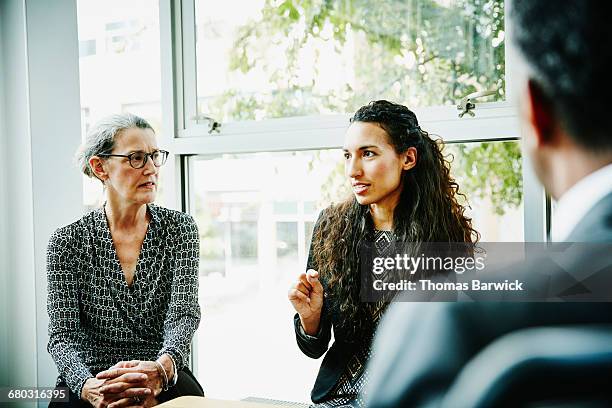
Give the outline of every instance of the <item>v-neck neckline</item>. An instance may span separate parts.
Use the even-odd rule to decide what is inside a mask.
[[[128,290],[129,292],[133,292],[140,280],[138,278],[141,274],[141,264],[143,260],[143,255],[147,250],[149,245],[150,235],[152,230],[151,225],[154,219],[151,208],[148,204],[146,210],[150,217],[142,244],[138,256],[135,267],[131,285],[128,285],[124,271],[120,261],[118,255],[106,213],[105,208],[106,203],[104,203],[100,210],[102,221],[104,225],[104,232],[108,235],[109,249],[112,254],[115,270],[118,274],[117,278],[121,280],[121,287]]]

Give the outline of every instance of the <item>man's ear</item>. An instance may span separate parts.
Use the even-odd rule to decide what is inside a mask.
[[[529,79],[528,84],[527,107],[528,107],[527,118],[533,127],[537,145],[538,147],[544,145],[549,144],[553,141],[555,132],[557,126],[554,109],[550,98],[545,94],[540,85]]]
[[[103,162],[101,158],[97,156],[92,156],[89,160],[89,165],[95,177],[102,181],[103,183],[108,177],[108,175],[105,169],[104,170]]]
[[[402,155],[402,170],[408,170],[416,166],[417,160],[417,149],[414,147],[409,147]]]

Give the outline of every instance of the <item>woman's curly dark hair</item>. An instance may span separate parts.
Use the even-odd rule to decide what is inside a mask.
[[[450,174],[450,163],[442,154],[443,143],[434,140],[420,128],[415,114],[405,106],[380,99],[360,108],[349,122],[367,122],[377,124],[386,131],[390,143],[399,155],[414,146],[417,151],[417,165],[402,174],[402,189],[399,202],[394,211],[393,232],[398,241],[414,243],[427,242],[445,242],[476,243],[479,238],[478,232],[472,228],[472,220],[464,215],[465,209],[458,201],[459,187]],[[368,206],[359,204],[354,196],[344,202],[330,207],[324,211],[314,232],[312,248],[313,263],[318,269],[326,288],[327,299],[334,303],[340,313],[344,329],[356,334],[373,328],[372,315],[375,305],[360,301],[360,247],[368,238],[369,231],[373,228]]]

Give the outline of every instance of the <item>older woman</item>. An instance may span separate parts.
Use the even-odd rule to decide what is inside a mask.
[[[56,231],[51,237],[48,248],[47,270],[48,278],[49,350],[59,370],[58,386],[69,386],[71,405],[76,406],[147,406],[182,395],[203,395],[202,389],[187,367],[192,337],[199,324],[198,283],[199,239],[197,227],[191,216],[152,204],[157,194],[159,169],[165,162],[169,153],[158,148],[153,129],[146,121],[132,114],[122,114],[103,119],[89,132],[79,158],[84,174],[101,180],[106,194],[106,202],[77,221]]]

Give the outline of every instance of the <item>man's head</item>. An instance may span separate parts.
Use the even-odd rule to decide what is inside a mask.
[[[612,31],[609,24],[612,8],[610,2],[603,0],[514,0],[511,8],[512,36],[527,68],[526,75],[520,83],[523,124],[527,127],[525,134],[525,146],[540,179],[552,195],[557,198],[582,177],[612,161],[612,122],[610,118],[612,103],[612,77],[610,67],[612,60]]]

